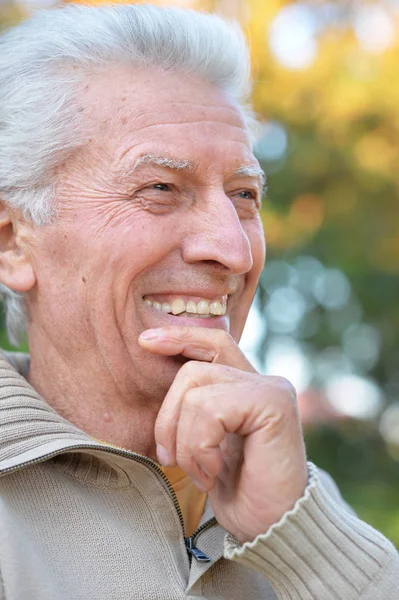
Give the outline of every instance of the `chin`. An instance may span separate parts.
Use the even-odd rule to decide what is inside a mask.
[[[150,396],[161,405],[178,372],[182,366],[191,360],[181,355],[171,357],[159,356],[159,361],[156,367],[154,364],[154,374],[151,378],[151,382],[147,391]]]
[[[182,355],[175,355],[177,356],[166,357],[162,357],[165,365],[165,372],[166,380],[165,382],[168,388],[171,386],[178,372],[183,365],[190,361],[190,359],[185,357]]]

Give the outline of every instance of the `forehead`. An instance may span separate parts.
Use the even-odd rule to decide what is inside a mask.
[[[133,69],[125,67],[119,67],[89,79],[79,100],[86,121],[89,125],[92,142],[101,150],[108,150],[117,163],[129,160],[136,154],[142,155],[153,152],[170,152],[182,154],[197,162],[230,161],[239,164],[256,162],[253,156],[249,138],[241,111],[227,95],[215,86],[181,73],[153,68]]]

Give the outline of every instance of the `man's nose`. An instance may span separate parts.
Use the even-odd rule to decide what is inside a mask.
[[[224,193],[213,194],[204,202],[199,201],[191,216],[189,227],[185,231],[185,235],[182,248],[183,259],[188,263],[213,261],[233,273],[242,274],[249,272],[253,264],[251,244],[245,231],[232,201]]]

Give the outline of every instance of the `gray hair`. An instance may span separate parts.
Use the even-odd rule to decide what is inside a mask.
[[[116,64],[160,66],[165,69],[173,68],[194,75],[224,90],[240,105],[250,131],[255,122],[247,102],[250,90],[250,67],[248,51],[244,37],[239,27],[228,23],[214,15],[176,8],[162,8],[146,5],[116,5],[97,7],[71,5],[61,8],[39,12],[31,19],[9,30],[0,37],[0,198],[9,206],[20,211],[25,219],[37,225],[47,224],[57,214],[53,200],[56,196],[55,168],[63,162],[68,155],[84,143],[84,129],[75,99],[80,86],[87,75],[103,71]],[[4,301],[6,312],[6,325],[10,341],[17,345],[27,325],[23,297],[0,283],[0,298]]]

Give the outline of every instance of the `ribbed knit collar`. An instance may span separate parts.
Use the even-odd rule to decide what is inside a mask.
[[[19,372],[26,373],[29,362],[29,358],[25,355],[0,352],[0,474],[18,469],[28,462],[32,461],[43,460],[50,456],[62,453],[69,449],[88,447],[98,447],[98,443],[61,416],[50,407]]]
[[[147,458],[131,452],[121,450],[95,440],[62,417],[52,408],[43,399],[26,380],[22,374],[27,375],[29,367],[29,357],[25,355],[0,352],[0,476],[17,471],[32,464],[52,459],[53,467],[65,472],[88,485],[119,489],[131,485],[132,468],[134,464],[134,481],[152,490],[154,473],[159,483],[171,493],[171,488],[159,467]],[[223,555],[223,540],[226,533],[221,527],[214,525],[201,534],[201,550],[213,557],[213,561],[205,564],[192,561],[188,589]],[[199,526],[211,520],[214,515],[208,498]],[[159,493],[152,493],[151,499],[159,498]]]

